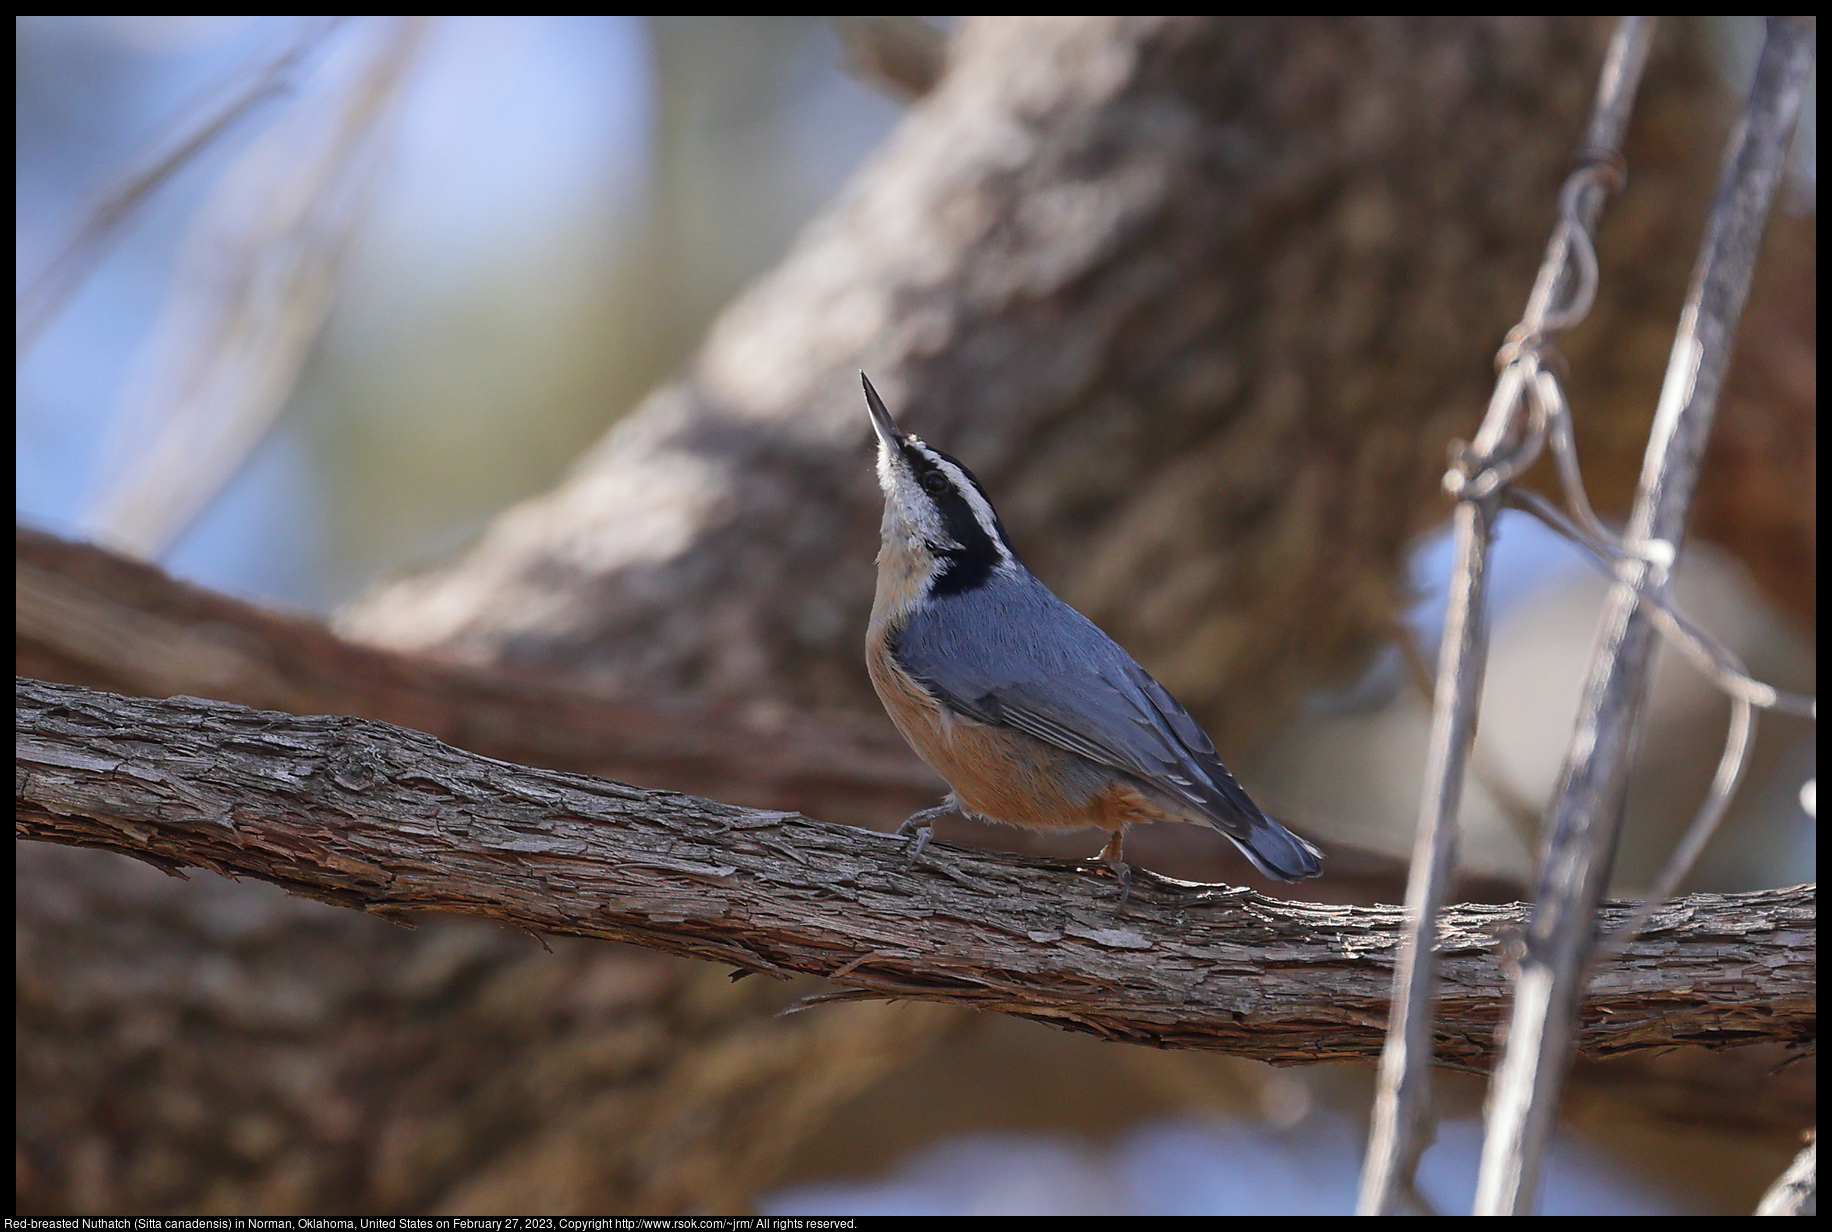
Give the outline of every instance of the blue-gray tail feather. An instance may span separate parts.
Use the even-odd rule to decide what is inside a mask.
[[[1263,816],[1251,823],[1244,838],[1218,826],[1241,850],[1262,874],[1281,881],[1294,882],[1320,875],[1322,866],[1319,850],[1269,818]]]

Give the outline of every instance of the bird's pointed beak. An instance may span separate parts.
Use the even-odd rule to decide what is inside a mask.
[[[861,378],[874,430],[881,442],[888,446],[895,447],[901,444],[904,438],[868,377],[861,371]]]

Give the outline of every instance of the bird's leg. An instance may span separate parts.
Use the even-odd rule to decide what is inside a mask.
[[[916,836],[916,841],[905,862],[912,866],[923,853],[932,836],[934,821],[956,810],[956,805],[950,800],[939,806],[919,811],[908,818],[897,828],[896,835],[902,837]]]
[[[1119,911],[1123,914],[1129,900],[1131,881],[1131,868],[1122,858],[1122,849],[1124,833],[1124,828],[1115,832],[1100,853],[1098,858],[1109,866],[1118,880],[1121,888]]]

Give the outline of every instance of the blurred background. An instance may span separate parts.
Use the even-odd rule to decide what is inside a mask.
[[[278,83],[97,244],[94,269],[22,344],[17,377],[16,506],[20,522],[148,555],[179,576],[269,606],[325,616],[384,576],[456,553],[511,503],[548,489],[607,427],[690,358],[720,308],[768,268],[902,119],[904,101],[848,59],[845,24],[810,18],[448,17],[422,24],[242,17],[30,17],[17,19],[16,270],[29,303],[90,210],[175,134],[246,85],[251,67],[283,61]],[[760,1202],[767,1213],[1343,1213],[1352,1205],[1371,1082],[1359,1067],[1273,1073],[1248,1063],[1146,1054],[1002,1019],[977,1024],[922,1067],[872,1089],[802,1147],[783,1187]],[[1605,581],[1538,524],[1509,515],[1500,531],[1494,641],[1464,860],[1481,873],[1525,881],[1568,735]],[[1416,811],[1429,708],[1395,648],[1351,686],[1318,693],[1256,757],[1249,779],[1318,837],[1403,853]],[[1625,1123],[1607,1110],[1574,1118],[1547,1187],[1547,1213],[1743,1212],[1791,1151],[1770,1131]],[[1733,891],[1813,879],[1815,831],[1801,800],[1816,763],[1810,724],[1766,720],[1750,776],[1688,888]],[[1630,893],[1658,869],[1678,818],[1701,797],[1723,738],[1726,706],[1683,662],[1661,658],[1644,743],[1661,754],[1637,769],[1617,888]],[[1678,573],[1681,602],[1768,682],[1811,692],[1815,669],[1813,632],[1766,602],[1737,558],[1702,542],[1689,548]],[[251,191],[284,152],[305,149],[288,240],[292,263],[262,270],[308,307],[222,320],[223,294],[196,291],[221,264],[221,236],[271,237],[282,207]],[[246,378],[271,396],[203,404],[192,423],[173,422],[171,390],[221,379],[197,358],[236,332],[276,342],[277,367]],[[1425,1165],[1425,1191],[1453,1211],[1472,1189],[1480,1086],[1447,1077],[1450,1121]],[[1435,532],[1416,545],[1411,627],[1432,660],[1449,545]],[[1754,17],[1696,25],[1727,94],[1742,90],[1761,34]],[[1808,101],[1784,208],[1814,210],[1814,106]]]
[[[717,309],[780,257],[797,231],[897,121],[901,107],[844,72],[835,28],[823,19],[457,18],[432,23],[374,128],[386,150],[337,267],[336,301],[274,426],[161,558],[177,573],[240,596],[325,613],[388,570],[455,548],[510,502],[547,488],[582,449],[690,355]],[[143,397],[156,318],[203,206],[235,192],[224,178],[291,111],[322,109],[387,32],[351,22],[312,42],[285,94],[269,98],[162,187],[91,280],[24,358],[19,371],[18,514],[60,532],[94,530],[133,450],[136,398]],[[20,19],[16,264],[24,280],[42,271],[69,240],[77,218],[171,127],[226,93],[222,85],[309,37],[296,17],[104,17]]]

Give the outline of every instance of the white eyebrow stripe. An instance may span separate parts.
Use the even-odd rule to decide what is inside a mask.
[[[927,458],[947,475],[966,501],[981,529],[994,546],[1002,561],[1010,561],[1012,558],[1000,532],[996,513],[975,485],[957,465],[942,457],[926,446],[919,443],[919,447]]]

